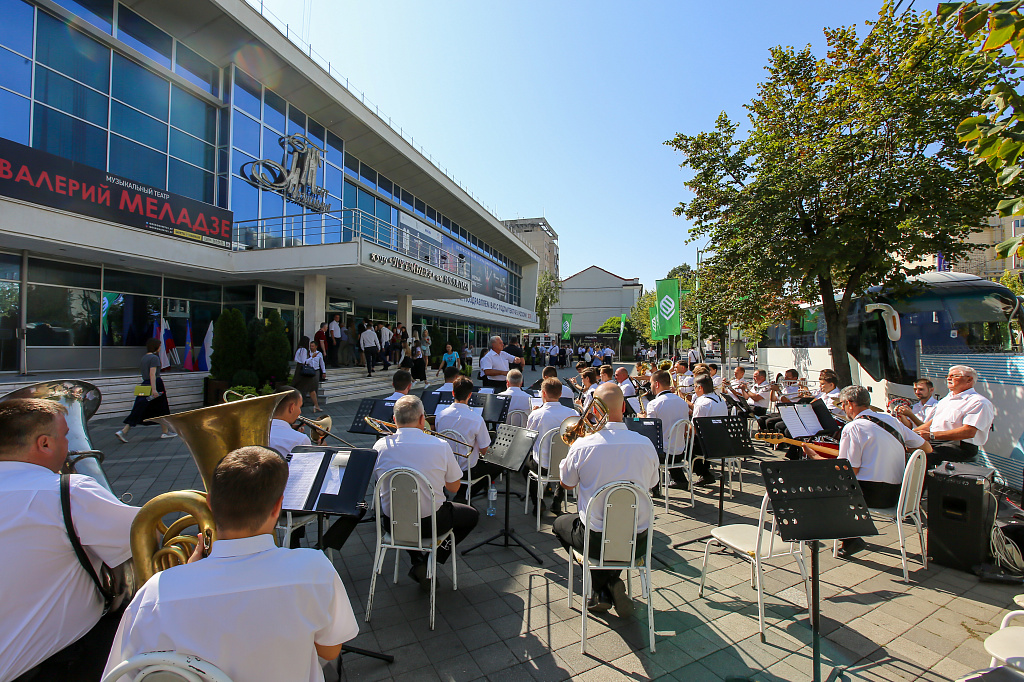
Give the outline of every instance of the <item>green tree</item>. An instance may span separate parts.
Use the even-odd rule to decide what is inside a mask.
[[[285,324],[277,310],[270,309],[264,319],[264,327],[255,345],[255,351],[253,357],[253,368],[259,378],[260,384],[286,381],[289,373],[289,363],[293,356],[291,346],[285,328]]]
[[[645,345],[652,345],[655,343],[651,338],[651,334],[649,308],[655,305],[656,297],[656,291],[651,290],[642,294],[631,310],[628,319],[633,328],[636,335],[636,339]]]
[[[558,303],[560,294],[560,281],[549,271],[545,271],[540,274],[538,279],[536,305],[535,309],[538,316],[538,329],[545,332],[549,329],[549,313],[552,306]]]
[[[214,326],[214,333],[212,345],[212,355],[210,359],[212,379],[231,382],[236,372],[240,370],[250,369],[250,356],[248,347],[246,326],[241,311],[233,308],[226,308],[218,317]]]
[[[910,10],[897,17],[887,2],[862,41],[853,27],[826,30],[827,56],[818,60],[808,49],[771,48],[767,77],[748,106],[749,135],[738,136],[739,125],[722,112],[713,130],[695,135],[678,134],[666,143],[683,154],[683,166],[694,173],[685,184],[695,196],[675,209],[693,223],[692,238],[710,238],[708,267],[753,284],[742,295],[756,294],[768,288],[779,301],[822,301],[834,364],[841,381],[851,381],[846,341],[846,320],[852,298],[877,284],[906,285],[906,278],[927,268],[910,264],[939,252],[954,260],[976,248],[966,241],[1000,198],[988,166],[975,166],[955,135],[956,124],[981,105],[983,97],[972,84],[961,57],[963,41]],[[744,310],[739,295],[729,307]]]
[[[621,341],[622,348],[633,348],[637,337],[631,319],[627,317],[623,330]],[[610,334],[618,334],[620,329],[621,316],[611,316],[597,329],[597,333]]]
[[[692,277],[693,269],[688,263],[683,263],[674,267],[667,273],[666,278],[679,278],[681,281]]]
[[[1021,280],[1020,274],[1014,271],[1005,270],[1002,276],[1000,277],[999,282],[1011,290],[1016,296],[1024,295],[1024,284]]]

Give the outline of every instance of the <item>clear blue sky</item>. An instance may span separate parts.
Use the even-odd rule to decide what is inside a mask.
[[[638,277],[647,288],[681,262],[695,263],[695,244],[687,244],[689,224],[671,212],[687,196],[679,156],[662,143],[680,132],[691,134],[710,129],[721,110],[739,119],[763,75],[769,46],[812,44],[817,56],[824,56],[822,27],[859,24],[876,16],[881,1],[717,2],[672,1],[623,3],[519,0],[515,2],[392,0],[384,3],[347,0],[265,0],[267,7],[301,33],[304,9],[313,6],[308,41],[456,178],[503,218],[545,216],[560,236],[562,278],[595,264],[624,277]],[[935,9],[933,1],[918,9]]]

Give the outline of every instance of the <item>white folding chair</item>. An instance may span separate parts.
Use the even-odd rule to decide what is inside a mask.
[[[527,412],[523,410],[511,410],[506,417],[506,424],[525,428],[528,416]]]
[[[213,664],[193,655],[187,655],[172,651],[159,651],[138,654],[119,664],[104,677],[102,682],[117,682],[122,679],[140,682],[151,678],[156,682],[231,682],[230,678]]]
[[[479,476],[474,479],[472,473],[472,467],[468,467],[465,472],[465,476],[462,481],[468,485],[466,493],[467,504],[472,505],[472,489],[476,482],[483,480],[487,480],[487,488],[489,491],[492,481],[491,476],[487,475]],[[456,455],[468,455],[472,452],[471,448],[453,441],[447,441]],[[448,429],[440,432],[442,436],[457,439],[458,441],[467,442],[466,436],[453,429]]]
[[[692,471],[692,461],[693,441],[695,433],[689,420],[682,419],[672,424],[665,442],[665,461],[661,468],[666,513],[669,509],[670,487],[670,469],[684,469],[690,482],[689,489],[691,501],[691,507],[695,506],[694,489]]]
[[[785,543],[789,547],[784,551],[775,552],[776,522],[774,515],[766,549],[764,540],[765,522],[769,498],[766,493],[763,498],[756,526],[745,524],[731,524],[711,529],[712,538],[706,544],[702,566],[701,580],[698,592],[698,597],[703,597],[707,568],[708,553],[712,543],[728,548],[744,559],[751,562],[751,586],[757,590],[759,631],[763,642],[765,638],[763,580],[763,562],[776,557],[789,555],[796,561],[802,577],[807,595],[808,609],[811,603],[810,587],[803,555],[804,542]]]
[[[602,486],[595,494],[589,503],[585,523],[583,553],[573,550],[568,557],[569,565],[567,592],[567,604],[572,607],[574,585],[573,574],[574,564],[578,562],[583,567],[581,653],[586,653],[588,611],[586,607],[592,591],[592,570],[626,570],[627,596],[631,599],[633,594],[631,572],[635,570],[640,572],[642,594],[647,603],[648,617],[649,645],[653,654],[656,649],[653,602],[651,595],[652,587],[650,569],[654,528],[653,504],[648,491],[628,481],[615,481]],[[590,555],[590,531],[594,509],[604,508],[604,525],[600,532],[601,544],[599,558],[593,559]],[[650,510],[651,525],[648,530],[645,552],[640,558],[636,557],[639,515],[641,504]]]
[[[536,531],[540,530],[541,520],[541,511],[544,486],[550,483],[560,484],[560,464],[568,454],[569,447],[560,436],[560,428],[553,428],[539,438],[541,462],[547,453],[549,457],[549,466],[540,468],[539,473],[527,469],[527,487],[536,482],[537,494]],[[524,513],[527,513],[529,498],[528,494],[524,500]]]
[[[1009,625],[1016,619],[1024,618],[1024,611],[1016,610],[1006,614],[1002,620],[999,630],[988,636],[984,642],[985,649],[992,657],[990,666],[994,667],[1003,664],[1019,671],[1024,670],[1024,627]]]
[[[287,546],[292,531],[298,528],[313,525],[315,526],[317,522],[317,514],[312,514],[294,513],[290,511],[282,511],[274,530],[279,534],[278,541],[278,545],[282,547]]]
[[[922,450],[915,450],[908,459],[905,469],[898,502],[895,507],[882,509],[868,508],[873,517],[894,522],[897,528],[900,545],[904,582],[909,583],[904,521],[909,519],[916,527],[919,539],[923,568],[927,570],[928,564],[921,514],[921,497],[926,471],[926,456]],[[837,556],[838,548],[838,541],[834,541],[833,556]]]
[[[428,539],[423,537],[421,526],[421,498],[427,497],[433,507],[433,491],[428,481],[417,471],[407,468],[396,468],[383,472],[375,487],[377,543],[365,618],[366,623],[370,620],[376,580],[381,571],[388,549],[396,550],[394,574],[394,583],[398,582],[400,550],[416,551],[427,553],[427,576],[430,580],[430,629],[434,629],[437,573],[437,549],[443,542],[451,542],[453,546],[451,555],[453,590],[457,590],[456,552],[454,546],[454,530],[449,530],[438,537],[436,517],[436,511],[430,514],[431,533]],[[386,491],[390,498],[389,529],[385,532],[381,525],[381,502]]]

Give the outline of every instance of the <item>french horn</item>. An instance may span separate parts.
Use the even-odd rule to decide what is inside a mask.
[[[560,424],[559,434],[564,443],[571,445],[578,439],[598,432],[606,426],[608,421],[608,410],[604,402],[595,396],[581,415],[568,417]]]
[[[267,447],[269,443],[270,425],[276,406],[287,394],[283,392],[264,396],[255,397],[146,420],[167,425],[179,434],[197,465],[205,491],[188,490],[167,492],[157,496],[142,506],[131,527],[131,545],[136,577],[139,584],[143,584],[156,573],[169,567],[186,563],[198,542],[198,533],[204,536],[204,547],[208,551],[216,537],[215,524],[206,499],[216,465],[230,452],[241,447],[255,445]],[[181,517],[166,526],[163,516],[181,512]],[[183,534],[185,530],[194,526],[198,528],[197,536]]]

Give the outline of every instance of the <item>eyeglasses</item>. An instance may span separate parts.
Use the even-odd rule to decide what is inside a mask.
[[[951,374],[946,376],[947,379],[953,379],[962,378],[966,375],[960,374]]]

